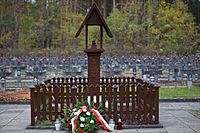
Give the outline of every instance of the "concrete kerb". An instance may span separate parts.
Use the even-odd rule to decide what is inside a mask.
[[[147,128],[163,128],[163,125],[159,123],[160,124],[151,124],[153,125],[148,124],[144,125],[146,124],[142,125],[123,125],[123,129],[134,129]]]
[[[159,99],[159,102],[200,102],[200,98],[174,98],[170,99],[168,98],[166,99]]]
[[[33,126],[29,125],[29,127],[28,125],[26,129],[54,129],[54,126]]]
[[[0,101],[0,104],[21,104],[24,105],[22,104],[26,105],[31,103],[30,100],[20,100],[18,101]]]
[[[173,98],[169,99],[171,98],[168,98],[164,99],[159,99],[159,102],[200,102],[200,98]],[[26,104],[24,105],[29,104],[31,103],[30,100],[22,100],[20,101],[0,101],[0,104]]]
[[[123,129],[134,129],[149,128],[163,128],[163,125],[161,124],[155,124],[149,125],[151,124],[147,124],[145,125],[123,125]],[[54,126],[33,126],[29,125],[28,127],[27,125],[27,129],[42,129],[40,130],[45,129],[55,129]],[[63,130],[68,131],[68,128],[62,128],[64,129],[60,129]],[[116,127],[115,128],[116,130]]]

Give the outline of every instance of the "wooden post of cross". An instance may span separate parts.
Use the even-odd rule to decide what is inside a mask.
[[[95,85],[95,86],[100,84],[100,57],[103,52],[104,52],[103,45],[103,30],[104,28],[106,32],[109,37],[113,37],[113,36],[102,15],[95,1],[90,9],[90,10],[86,16],[79,29],[75,36],[76,37],[78,37],[80,34],[84,26],[85,26],[85,48],[84,52],[87,54],[88,58],[88,84],[91,85]],[[100,28],[100,37],[99,46],[93,39],[91,46],[88,45],[88,30],[89,26],[99,26]],[[101,3],[96,2],[99,4]]]

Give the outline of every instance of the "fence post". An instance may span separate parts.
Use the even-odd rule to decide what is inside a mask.
[[[31,92],[31,126],[34,126],[35,124],[35,101],[34,97],[36,97],[34,95],[35,87],[32,87],[30,88]]]
[[[144,118],[144,123],[147,123],[148,119],[147,118],[147,108],[148,110],[147,101],[148,103],[147,98],[147,84],[148,83],[144,82],[143,87],[143,110],[144,116],[143,120]]]
[[[153,113],[153,96],[151,95],[153,95],[152,91],[153,87],[153,84],[149,84],[149,115],[150,113],[149,117],[149,121],[152,125],[153,121],[152,119]]]
[[[140,125],[141,123],[141,88],[142,84],[141,79],[137,78],[139,79],[135,79],[137,80],[137,87],[136,91],[137,97],[137,121]]]
[[[134,81],[134,77],[132,77],[131,87],[131,91],[132,99],[131,97],[132,107],[132,122],[135,122],[135,87],[136,85]]]
[[[46,106],[47,108],[46,104],[47,105],[46,101],[47,103],[46,98],[47,93],[46,86],[43,84],[41,84],[42,92],[42,100],[41,98],[43,106],[42,115],[42,119],[45,120],[46,120]]]
[[[52,93],[53,89],[52,90],[52,85],[49,85],[48,87],[49,93],[48,91],[49,103],[49,112],[48,110],[49,116],[49,120],[53,121],[51,120],[53,120],[52,117],[52,99],[53,101],[52,95],[53,97]]]
[[[155,85],[154,86],[156,95],[155,96],[155,124],[159,124],[159,87],[161,86]]]
[[[40,91],[40,87],[38,84],[36,87],[36,92],[37,90],[36,94],[37,92],[36,96],[36,100],[37,100],[36,104],[37,108],[37,120],[40,120],[41,110],[40,112],[41,98]]]

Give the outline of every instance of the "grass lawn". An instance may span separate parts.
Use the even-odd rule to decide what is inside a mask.
[[[200,86],[195,86],[190,89],[186,88],[160,88],[159,93],[159,97],[163,99],[166,98],[200,98]],[[28,89],[24,89],[20,90],[0,90],[0,101],[9,100],[13,101],[24,100],[29,100],[30,98],[30,90]]]
[[[160,88],[159,93],[159,97],[162,98],[200,98],[200,86],[194,86],[190,89],[186,88]]]

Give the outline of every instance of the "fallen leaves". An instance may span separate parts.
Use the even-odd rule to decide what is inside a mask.
[[[30,100],[30,90],[26,89],[22,89],[18,90],[0,90],[0,101],[17,101],[26,100]]]

